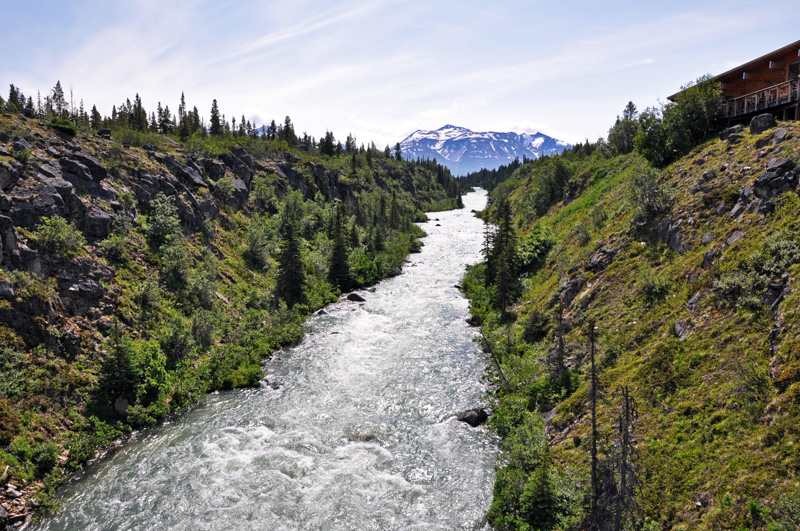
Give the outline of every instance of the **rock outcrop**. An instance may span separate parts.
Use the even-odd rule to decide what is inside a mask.
[[[488,420],[488,414],[484,408],[475,408],[459,413],[456,418],[458,421],[466,423],[472,427],[476,427],[484,423]]]

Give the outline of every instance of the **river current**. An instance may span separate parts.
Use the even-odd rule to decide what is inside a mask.
[[[475,429],[455,420],[456,413],[484,404],[486,359],[473,339],[476,333],[465,323],[469,304],[454,286],[461,281],[465,266],[480,260],[483,224],[469,210],[483,208],[487,196],[481,190],[464,196],[464,210],[433,213],[422,227],[428,233],[421,253],[410,255],[401,275],[378,284],[374,292],[361,291],[366,303],[342,301],[326,307],[327,314],[313,316],[307,321],[308,333],[301,345],[282,351],[264,366],[266,379],[278,389],[266,384],[257,389],[212,394],[195,408],[159,426],[136,433],[120,450],[90,467],[61,490],[62,507],[32,527],[38,530],[341,530],[430,530],[481,529],[491,498],[498,442],[483,428]]]

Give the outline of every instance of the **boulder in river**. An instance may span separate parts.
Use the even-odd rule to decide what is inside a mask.
[[[459,421],[464,422],[468,424],[473,427],[476,427],[484,423],[488,420],[488,415],[484,408],[476,408],[474,409],[468,410],[458,414],[456,418]]]
[[[356,293],[350,293],[346,297],[348,301],[359,302],[365,302],[365,299]]]

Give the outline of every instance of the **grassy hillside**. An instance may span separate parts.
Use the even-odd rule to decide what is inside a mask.
[[[800,520],[800,428],[797,421],[800,410],[800,301],[795,280],[800,274],[800,232],[797,161],[800,156],[800,125],[785,123],[759,134],[733,130],[728,139],[708,141],[660,171],[634,152],[621,156],[601,148],[523,164],[492,191],[492,206],[481,215],[500,226],[487,243],[489,262],[471,268],[464,283],[476,321],[481,323],[486,346],[500,366],[493,426],[504,439],[504,455],[498,474],[490,520],[496,529],[588,529],[593,521],[611,530],[618,507],[624,529],[796,529]],[[496,247],[502,236],[504,202],[510,206],[513,283],[502,282],[513,298],[505,313],[497,295],[501,276],[487,274],[487,266],[499,271],[506,262]],[[593,438],[591,423],[591,334],[595,339],[597,432]],[[622,393],[627,389],[630,395],[630,424],[622,414]],[[592,440],[597,442],[598,468],[592,491]],[[624,461],[626,486],[621,484]]]
[[[0,408],[0,525],[20,523],[31,509],[50,502],[54,486],[132,429],[148,425],[201,399],[207,391],[259,385],[261,362],[275,350],[301,340],[304,318],[345,291],[397,273],[406,255],[419,246],[420,229],[412,222],[424,218],[423,210],[455,206],[459,189],[447,171],[434,163],[417,164],[400,161],[374,149],[352,148],[334,156],[276,139],[195,134],[184,143],[171,136],[119,127],[103,131],[15,114],[0,115]]]

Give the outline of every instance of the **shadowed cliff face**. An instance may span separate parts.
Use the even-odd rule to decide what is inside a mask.
[[[134,427],[149,424],[200,399],[209,390],[257,385],[261,375],[259,363],[276,349],[302,338],[304,317],[336,297],[341,289],[327,275],[337,241],[344,261],[347,286],[365,285],[396,273],[421,231],[412,222],[434,203],[453,202],[445,188],[455,186],[430,164],[411,164],[364,151],[332,158],[294,151],[282,142],[242,138],[242,145],[197,136],[184,145],[162,135],[107,130],[65,135],[44,122],[17,115],[0,115],[0,468],[0,493],[7,523],[17,524],[39,503],[47,503],[55,484]],[[291,278],[301,284],[291,299],[283,298]],[[287,259],[290,241],[296,252]],[[343,206],[335,225],[337,205]]]

